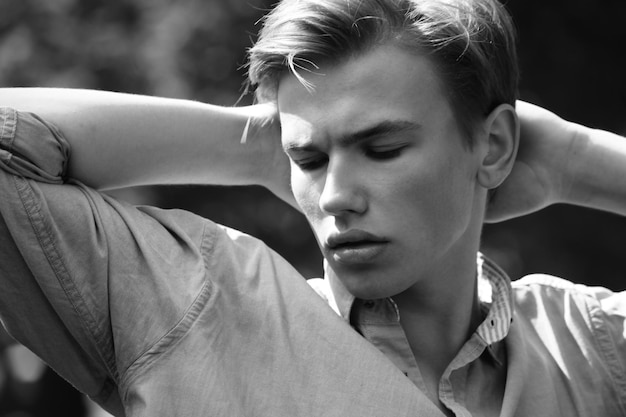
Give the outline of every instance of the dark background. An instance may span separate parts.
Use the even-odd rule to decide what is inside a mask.
[[[255,23],[274,1],[252,0],[0,0],[0,86],[46,86],[101,89],[199,100],[224,105],[234,105],[240,97],[246,48],[250,46],[258,28]],[[542,105],[570,120],[626,135],[626,70],[626,2],[622,0],[509,0],[507,5],[517,23],[522,74],[520,98]],[[603,285],[618,290],[626,288],[626,221],[619,216],[576,207],[556,206],[529,216],[485,228],[483,251],[498,261],[515,279],[531,272],[545,272],[590,285]],[[281,253],[307,277],[321,276],[321,258],[304,218],[261,188],[194,187],[155,187],[136,189],[115,194],[120,198],[139,203],[184,208],[259,237]],[[87,415],[86,406],[34,360],[13,345],[0,356],[0,416]],[[241,103],[248,104],[252,98],[246,96]]]

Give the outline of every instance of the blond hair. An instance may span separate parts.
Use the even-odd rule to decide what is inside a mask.
[[[279,79],[289,71],[306,84],[301,71],[315,71],[321,63],[338,64],[349,58],[366,52],[377,45],[392,43],[410,51],[428,56],[436,66],[459,124],[470,140],[476,123],[502,102],[514,105],[517,95],[518,73],[514,25],[504,7],[496,0],[282,0],[264,19],[257,43],[249,50],[248,71],[248,84],[256,88],[256,97],[262,101],[275,100]]]

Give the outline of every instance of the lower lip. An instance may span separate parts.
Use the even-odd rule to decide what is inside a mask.
[[[339,263],[356,265],[361,264],[367,264],[373,262],[377,256],[378,256],[386,249],[386,243],[382,242],[380,243],[371,243],[363,245],[353,246],[344,246],[330,250],[330,254],[333,260]]]

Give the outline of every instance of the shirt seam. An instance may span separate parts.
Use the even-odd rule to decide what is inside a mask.
[[[110,375],[115,380],[119,379],[113,352],[104,351],[99,347],[106,344],[106,337],[99,331],[95,320],[75,284],[56,246],[55,241],[50,231],[49,226],[41,212],[40,207],[36,200],[31,186],[26,178],[14,176],[15,185],[20,200],[44,255],[63,291],[80,321],[82,327],[91,337],[95,344],[96,351],[102,357]]]
[[[606,328],[602,316],[603,312],[595,299],[590,296],[586,296],[583,300],[586,308],[589,319],[589,325],[594,337],[594,341],[598,347],[599,352],[601,352],[604,363],[607,365],[612,382],[615,386],[620,403],[621,411],[626,413],[626,374],[617,357],[615,345],[613,338],[610,333]]]
[[[158,361],[163,353],[173,348],[188,332],[196,321],[204,307],[208,304],[214,293],[212,283],[209,279],[205,279],[197,295],[175,324],[156,341],[137,356],[125,370],[120,378],[120,390],[123,394],[124,402],[128,399],[128,388],[132,385],[133,381],[141,375],[141,371],[145,371],[151,366]],[[202,243],[200,249],[203,254],[207,251],[212,251],[212,243],[213,239],[208,237],[210,232],[205,223],[202,234]],[[207,261],[205,257],[205,268],[208,268]]]
[[[8,139],[7,148],[8,149],[6,163],[10,168],[12,161],[12,153],[16,134],[17,114],[16,110],[11,108],[6,107],[2,109],[3,116],[2,114],[3,123],[0,129],[0,140],[4,139]],[[6,113],[6,117],[4,116]]]

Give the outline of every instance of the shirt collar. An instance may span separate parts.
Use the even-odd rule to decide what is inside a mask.
[[[324,259],[325,279],[327,280],[330,287],[331,298],[329,302],[332,308],[345,320],[349,323],[350,317],[350,313],[355,301],[355,296],[348,291],[340,280],[336,277],[334,273],[328,273],[328,265]]]
[[[513,318],[513,294],[510,280],[506,273],[495,263],[480,253],[478,253],[477,260],[478,292],[478,296],[483,308],[487,309],[487,314],[485,319],[479,326],[476,332],[489,345],[493,344],[504,339],[508,334]]]
[[[512,322],[513,312],[512,290],[510,280],[505,272],[497,265],[482,254],[478,253],[477,258],[478,296],[486,315],[485,319],[475,331],[484,341],[489,346],[504,339],[508,333]],[[329,304],[343,319],[349,322],[351,311],[355,303],[355,298],[332,273],[327,273],[326,278],[330,287]]]

